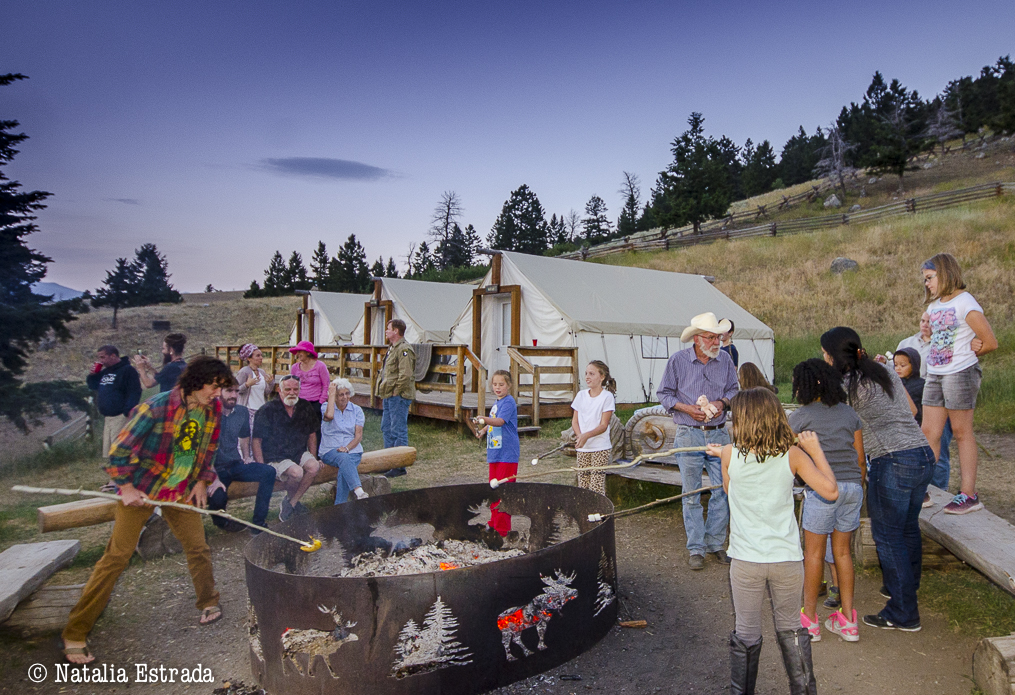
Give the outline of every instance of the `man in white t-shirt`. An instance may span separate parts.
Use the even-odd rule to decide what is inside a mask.
[[[920,356],[920,378],[926,378],[928,358],[931,346],[932,329],[929,314],[925,311],[920,318],[920,329],[918,333],[902,340],[897,347],[896,352],[906,348],[911,348],[916,350]],[[945,491],[948,491],[950,475],[950,446],[953,436],[950,421],[946,421],[944,430],[941,438],[940,455],[930,484]],[[925,500],[925,506],[930,506],[929,494]]]

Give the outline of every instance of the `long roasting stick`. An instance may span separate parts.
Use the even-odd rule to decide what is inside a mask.
[[[644,461],[659,458],[678,453],[700,452],[705,451],[706,447],[701,446],[697,447],[680,447],[649,454],[641,454],[628,463],[614,465],[579,468],[575,466],[557,469],[547,470],[526,474],[511,476],[501,479],[490,480],[490,486],[495,489],[502,484],[515,480],[528,479],[565,472],[592,472],[624,469],[633,467]]]
[[[588,514],[588,521],[593,522],[603,521],[609,518],[618,518],[634,514],[656,506],[667,504],[685,497],[720,488],[722,484],[718,484],[682,493],[678,495],[666,498],[658,499],[654,501],[637,507],[608,514]]]
[[[537,465],[540,460],[549,457],[549,456],[562,450],[568,446],[569,442],[565,442],[551,450],[537,456],[531,460],[532,465]]]
[[[255,529],[298,544],[304,552],[313,552],[319,549],[322,545],[320,540],[312,537],[310,541],[304,541],[237,518],[223,511],[203,509],[195,506],[168,501],[145,499],[145,505],[172,507],[211,516],[217,516],[235,521]],[[102,498],[117,501],[121,500],[120,496],[112,493],[79,489],[41,488],[19,485],[11,487],[12,491],[33,494],[54,494],[68,496],[78,496]]]

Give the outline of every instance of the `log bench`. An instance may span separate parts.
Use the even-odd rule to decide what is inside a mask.
[[[113,501],[99,498],[90,498],[38,508],[38,524],[40,532],[49,532],[94,525],[114,520],[114,509],[118,503]],[[382,472],[396,468],[412,466],[416,458],[416,449],[412,447],[392,447],[387,449],[365,452],[358,467],[358,472],[362,475]],[[228,487],[228,496],[230,500],[256,496],[257,483],[235,482]],[[337,468],[324,465],[314,479],[314,485],[336,481]],[[275,491],[283,490],[282,485],[276,480]]]

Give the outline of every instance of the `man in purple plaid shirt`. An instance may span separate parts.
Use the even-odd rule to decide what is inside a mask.
[[[725,445],[731,441],[724,426],[730,400],[739,389],[736,369],[730,356],[720,349],[720,335],[730,330],[729,320],[717,321],[714,313],[708,312],[694,317],[681,336],[681,342],[694,341],[690,348],[676,352],[669,359],[657,393],[660,404],[672,412],[676,428],[674,447],[692,447],[714,444]],[[691,570],[703,569],[706,553],[712,553],[723,565],[730,562],[724,548],[729,518],[727,496],[721,487],[711,492],[707,520],[698,494],[683,498],[683,517]],[[683,490],[687,492],[702,488],[702,470],[706,468],[712,485],[722,484],[721,461],[700,451],[678,454]],[[702,395],[717,412],[712,418],[706,411],[707,406],[697,405]]]

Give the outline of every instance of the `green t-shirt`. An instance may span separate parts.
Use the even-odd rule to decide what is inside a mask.
[[[156,499],[175,499],[182,496],[186,491],[188,480],[194,467],[197,451],[202,437],[206,418],[204,408],[189,409],[180,427],[175,436],[169,476],[156,494]]]

